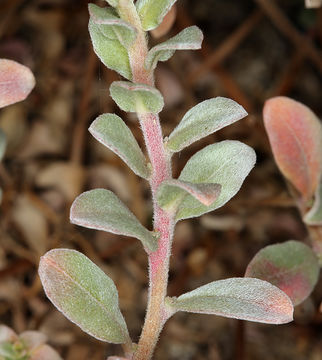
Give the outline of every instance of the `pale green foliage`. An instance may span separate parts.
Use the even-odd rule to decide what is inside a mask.
[[[0,343],[0,360],[29,360],[29,356],[26,353],[25,349],[21,346],[18,347],[8,342],[2,342],[4,343]]]
[[[141,20],[142,28],[146,31],[152,30],[158,26],[162,21],[164,17],[168,12],[176,1],[177,0],[137,0],[136,5],[137,11]]]
[[[316,191],[315,196],[314,203],[312,207],[304,217],[304,221],[309,225],[317,226],[321,226],[322,224],[322,178]],[[322,143],[321,146],[322,148]]]
[[[176,212],[177,209],[181,202],[188,193],[197,200],[204,205],[209,206],[217,199],[220,193],[221,189],[221,185],[217,184],[213,184],[201,183],[197,184],[178,180],[174,179],[163,181],[158,190],[157,196],[157,200],[160,207],[166,210]]]
[[[104,35],[100,29],[100,25],[95,24],[91,19],[89,22],[89,30],[94,50],[96,54],[100,59],[104,65],[111,69],[116,71],[124,77],[128,79],[132,79],[132,74],[130,66],[128,54],[126,49],[119,41],[115,39],[113,40],[108,38]]]
[[[76,198],[72,205],[70,215],[70,219],[72,223],[89,228],[111,232],[116,234],[135,237],[143,243],[144,247],[151,251],[157,250],[157,235],[143,227],[142,225],[129,209],[123,204],[113,192],[103,189],[96,189],[85,192]]]
[[[142,84],[137,84],[129,82],[121,81],[116,81],[118,82],[113,82],[110,88],[110,93],[112,98],[123,111],[131,112],[144,113],[159,113],[162,109],[164,105],[164,101],[162,96],[160,92],[154,87]]]
[[[184,116],[179,124],[170,135],[165,146],[171,151],[176,152],[180,151],[192,143],[210,134],[247,116],[247,113],[241,105],[230,99],[222,97],[217,97],[202,102],[191,109]]]
[[[137,31],[130,24],[119,18],[117,14],[114,9],[110,8],[102,8],[94,4],[89,4],[89,11],[91,20],[96,24],[103,35],[112,40],[117,40],[127,49],[132,45],[135,40]]]
[[[256,156],[254,150],[248,146],[238,141],[233,141],[227,140],[206,147],[191,157],[180,174],[179,180],[200,184],[201,183],[212,183],[221,185],[221,191],[217,199],[209,207],[202,204],[190,195],[187,195],[180,204],[177,212],[176,219],[177,220],[199,216],[203,214],[216,209],[222,206],[238,192],[244,180],[254,165],[256,160]]]
[[[265,323],[278,324],[287,323],[293,320],[293,308],[292,303],[288,296],[274,285],[262,280],[250,278],[231,278],[229,279],[215,281],[182,295],[177,298],[170,299],[170,304],[175,311],[183,311],[197,313],[210,314],[245,320]]]
[[[98,267],[84,255],[74,250],[64,249],[56,249],[48,252],[41,259],[39,267],[39,274],[46,294],[52,302],[66,317],[79,326],[84,331],[100,340],[115,343],[125,343],[129,337],[126,325],[118,306],[118,295],[117,290],[112,280]]]
[[[146,69],[155,69],[157,65],[158,61],[167,61],[171,57],[172,57],[176,50],[193,50],[200,49],[203,38],[202,31],[196,26],[191,26],[181,31],[180,33],[166,41],[153,47],[149,52],[145,62]]]
[[[96,139],[115,153],[138,175],[146,179],[149,177],[149,170],[147,166],[145,157],[135,138],[130,130],[121,118],[114,114],[103,114],[98,117],[91,125],[89,129],[90,132]]]
[[[282,290],[289,296],[295,306],[302,302],[310,295],[318,280],[320,270],[318,260],[311,248],[304,244],[298,241],[291,240],[283,243],[271,245],[260,250],[251,261],[248,266],[245,275],[247,277],[257,278],[268,281]]]

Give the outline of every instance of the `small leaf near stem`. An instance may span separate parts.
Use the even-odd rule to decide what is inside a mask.
[[[104,65],[110,69],[114,70],[120,74],[124,77],[128,79],[132,79],[132,75],[130,66],[128,53],[125,47],[116,39],[109,39],[102,33],[100,29],[100,25],[95,24],[90,18],[89,23],[89,31],[94,51]]]
[[[83,193],[76,198],[72,205],[70,212],[70,219],[72,223],[89,228],[94,229],[101,230],[121,235],[130,236],[134,237],[140,240],[148,252],[156,250],[158,245],[158,234],[148,230],[141,224],[135,216],[118,198],[113,192],[103,189],[95,189]]]
[[[89,4],[89,11],[91,20],[96,24],[103,35],[109,39],[113,40],[117,40],[127,49],[132,45],[135,40],[137,33],[135,29],[129,24],[125,21],[119,18],[115,10],[111,8],[102,8],[94,4]]]
[[[194,142],[215,132],[247,116],[247,113],[241,105],[230,99],[222,97],[217,97],[212,99],[206,100],[195,106],[186,113],[178,125],[169,136],[165,147],[172,152],[177,152],[182,150],[186,147]]]
[[[193,50],[200,49],[203,38],[203,35],[200,29],[196,26],[191,26],[183,30],[178,34],[172,38],[164,42],[153,47],[149,52],[145,62],[146,69],[155,69],[157,65],[158,61],[167,61],[171,57],[172,57],[176,50]]]
[[[167,211],[172,211],[176,212],[180,204],[186,195],[189,194],[197,200],[202,204],[206,206],[210,206],[218,197],[220,193],[221,189],[221,185],[212,183],[192,183],[178,180],[174,179],[163,181],[163,183],[160,186],[157,193],[157,200],[160,207]]]
[[[150,171],[147,166],[145,157],[143,153],[131,131],[120,117],[114,114],[102,114],[93,122],[89,128],[90,133],[100,142],[115,153],[139,176],[143,178],[148,179],[150,175]]]
[[[142,84],[135,84],[130,82],[120,81],[116,81],[118,82],[113,82],[110,88],[110,93],[112,98],[123,111],[131,112],[135,112],[140,114],[145,113],[152,113],[156,114],[160,112],[164,105],[164,101],[162,96],[160,92],[155,88],[151,86]]]
[[[192,196],[188,194],[179,205],[176,217],[177,221],[188,218],[195,217],[214,210],[222,206],[238,192],[243,182],[255,164],[256,159],[256,155],[253,149],[246,145],[238,141],[226,140],[206,147],[195,154],[190,158],[179,176],[179,180],[194,183],[212,183],[221,185],[221,191],[217,199],[211,205],[207,206],[199,202]]]
[[[165,16],[169,11],[173,5],[177,0],[137,0],[136,5],[137,11],[141,19],[142,27],[145,31],[151,30],[157,27],[162,21]]]

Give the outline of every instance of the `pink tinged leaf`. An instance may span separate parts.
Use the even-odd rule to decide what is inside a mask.
[[[118,295],[117,290],[112,280],[98,267],[84,255],[74,250],[64,249],[56,249],[48,252],[41,258],[39,266],[39,275],[44,289],[47,296],[56,307],[70,320],[76,324],[84,331],[100,340],[117,344],[129,341],[129,336],[125,322],[118,305]]]
[[[157,249],[158,237],[154,232],[150,231],[143,226],[134,215],[118,198],[113,192],[103,189],[95,189],[84,193],[77,197],[72,205],[70,213],[70,219],[72,223],[89,228],[94,229],[101,230],[121,235],[130,236],[134,237],[140,240],[149,251],[154,251]]]
[[[246,271],[245,276],[265,280],[276,286],[286,293],[290,298],[295,306],[304,301],[310,294],[314,288],[317,282],[319,274],[319,266],[317,257],[311,249],[306,245],[300,242],[291,240],[280,244],[267,246],[258,252],[249,264]]]
[[[45,344],[39,347],[31,352],[29,360],[62,360],[62,359],[58,353],[51,347]]]
[[[266,101],[263,112],[265,126],[276,162],[280,170],[283,174],[303,196],[305,200],[310,200],[317,188],[322,170],[322,127],[320,121],[312,111],[306,106],[287,97],[276,97]]]
[[[27,67],[16,62],[11,60],[0,59],[0,108],[4,107],[11,104],[24,100],[29,94],[35,85],[35,79],[31,71]]]
[[[40,332],[36,331],[26,331],[22,333],[21,333],[19,337],[22,341],[26,347],[27,349],[31,350],[40,346],[41,345],[45,344],[47,341],[47,336],[44,334]]]
[[[192,291],[172,299],[172,307],[177,311],[184,311],[194,313],[210,314],[244,320],[273,324],[280,324],[287,323],[293,320],[293,306],[291,301],[287,295],[275,286],[265,281],[251,278],[231,278],[228,279],[216,281],[200,287]]]
[[[157,200],[160,207],[164,209],[173,209],[175,210],[186,195],[189,194],[198,201],[202,204],[206,206],[210,206],[218,197],[220,193],[221,188],[221,184],[209,183],[193,183],[174,179],[163,181],[158,190],[157,196]]]
[[[18,340],[18,335],[10,328],[4,325],[0,325],[0,343],[9,342],[14,342]]]

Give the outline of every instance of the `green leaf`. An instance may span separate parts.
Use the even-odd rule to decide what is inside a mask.
[[[212,184],[203,183],[197,184],[173,179],[162,182],[157,192],[157,199],[159,206],[165,210],[176,211],[182,200],[183,200],[187,193],[204,205],[209,206],[217,199],[220,193],[221,189],[221,185],[210,183]]]
[[[137,84],[129,82],[121,81],[116,81],[111,84],[110,91],[111,96],[120,108],[124,111],[130,112],[145,113],[159,113],[162,109],[164,105],[163,97],[159,91],[155,88],[147,85],[141,84]]]
[[[205,206],[190,195],[187,195],[180,204],[176,216],[176,220],[180,220],[188,218],[195,217],[214,210],[222,206],[238,192],[243,182],[255,164],[256,159],[256,155],[253,149],[246,145],[238,141],[234,141],[226,140],[206,147],[194,155],[190,158],[179,176],[179,180],[200,184],[200,183],[217,184],[221,184],[221,191],[217,200],[209,206]]]
[[[124,77],[128,79],[132,79],[132,74],[127,51],[125,47],[117,40],[110,39],[103,35],[99,28],[100,26],[96,24],[91,20],[89,22],[89,29],[90,35],[94,50],[96,54],[100,59],[104,65],[111,69],[116,71]]]
[[[129,337],[126,325],[123,317],[119,309],[117,290],[112,280],[98,267],[84,255],[77,251],[66,249],[55,249],[48,252],[41,258],[39,266],[39,275],[46,294],[53,304],[70,320],[76,324],[84,331],[98,339],[104,341],[118,344],[127,342]]]
[[[202,102],[191,109],[186,113],[181,121],[170,135],[166,143],[166,147],[173,152],[177,152],[180,151],[192,143],[221,129],[226,126],[231,124],[247,116],[247,113],[241,105],[230,99],[222,97],[217,97]]]
[[[117,40],[127,49],[133,44],[136,38],[137,33],[135,28],[125,21],[119,18],[115,10],[111,8],[102,8],[94,4],[89,4],[89,11],[91,20],[96,24],[103,35],[109,39],[113,40]]]
[[[153,47],[149,52],[146,59],[145,63],[146,69],[155,69],[158,61],[167,61],[173,55],[176,50],[191,50],[200,49],[203,38],[202,31],[196,26],[192,26],[185,29],[175,36],[164,42]]]
[[[312,208],[308,211],[304,217],[304,221],[309,225],[314,226],[322,226],[322,180],[321,180],[315,194],[315,197],[314,202]]]
[[[13,104],[17,102],[22,101],[26,98],[35,86],[35,78],[30,69],[23,65],[14,61],[5,59],[0,59],[0,108]]]
[[[146,179],[149,179],[149,170],[146,164],[146,159],[133,134],[121,118],[114,114],[103,114],[98,117],[91,125],[89,129],[90,133],[100,142],[115,153],[138,175]]]
[[[2,342],[4,343],[0,343],[0,359],[3,360],[16,360],[16,356],[18,355],[14,348],[14,344],[13,344],[6,342]]]
[[[133,214],[118,198],[113,192],[103,189],[97,189],[85,192],[76,198],[72,205],[70,213],[70,219],[72,223],[89,228],[95,229],[122,235],[134,237],[140,240],[148,250],[153,251],[157,249],[157,237],[155,233],[148,230],[141,224]]]
[[[158,26],[162,21],[164,17],[168,12],[176,1],[177,0],[137,0],[136,5],[137,11],[141,20],[142,28],[146,31],[152,30]]]
[[[319,266],[317,258],[313,251],[306,245],[298,241],[291,240],[280,244],[267,246],[259,251],[251,261],[246,269],[245,277],[259,278],[267,281],[276,286],[286,293],[290,298],[295,306],[304,301],[311,293],[317,282],[319,274]]]
[[[0,161],[2,160],[4,155],[7,143],[6,138],[6,136],[4,132],[0,128]]]
[[[293,306],[291,301],[285,293],[273,285],[263,280],[248,278],[231,278],[229,279],[215,281],[182,295],[177,298],[172,299],[172,307],[177,311],[218,315],[237,319],[274,324],[281,324],[290,322],[293,318]]]

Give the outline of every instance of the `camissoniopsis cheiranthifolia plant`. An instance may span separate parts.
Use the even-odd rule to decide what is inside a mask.
[[[293,305],[291,299],[277,287],[266,281],[250,277],[225,279],[209,283],[178,297],[167,297],[168,272],[175,225],[180,220],[196,217],[221,207],[238,192],[244,180],[254,166],[256,159],[254,150],[241,142],[227,140],[207,146],[192,156],[188,161],[177,180],[172,177],[171,164],[172,155],[181,151],[192,143],[247,116],[246,111],[234,101],[223,97],[206,100],[189,110],[169,136],[164,140],[158,114],[164,106],[162,95],[154,86],[154,71],[159,61],[167,61],[177,50],[200,49],[203,37],[202,32],[195,26],[188,27],[172,38],[149,49],[147,39],[147,32],[156,28],[174,4],[174,0],[112,0],[107,0],[108,6],[103,8],[90,3],[89,31],[95,52],[106,66],[122,75],[127,80],[113,82],[110,88],[111,97],[123,111],[136,113],[142,130],[147,152],[148,160],[125,122],[115,114],[101,114],[90,126],[89,131],[96,139],[118,155],[136,174],[150,183],[153,205],[153,230],[146,229],[112,191],[104,189],[90,190],[80,195],[72,204],[70,216],[72,223],[91,228],[137,238],[141,241],[149,261],[149,286],[147,310],[142,332],[138,344],[133,343],[118,304],[118,293],[113,281],[88,258],[75,250],[65,249],[51,250],[40,259],[39,273],[44,289],[48,297],[59,310],[86,332],[100,340],[123,345],[125,359],[139,360],[151,359],[161,331],[166,321],[178,311],[219,315],[239,319],[275,324],[289,323],[293,317]]]

